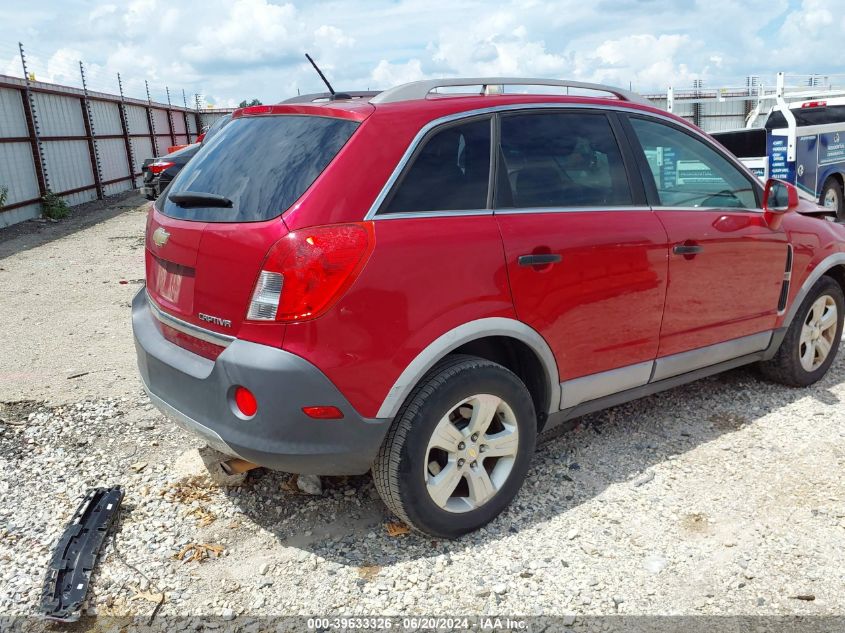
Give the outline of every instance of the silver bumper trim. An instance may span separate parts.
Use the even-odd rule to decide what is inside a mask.
[[[163,311],[155,302],[145,289],[145,295],[152,314],[161,322],[177,330],[196,338],[212,344],[220,346],[225,348],[235,340],[235,337],[208,330],[182,320]]]

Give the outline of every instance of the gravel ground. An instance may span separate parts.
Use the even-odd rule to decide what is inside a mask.
[[[239,616],[339,614],[406,615],[568,615],[567,624],[593,614],[682,615],[845,615],[845,425],[845,356],[840,356],[825,379],[811,389],[794,390],[761,382],[752,369],[740,369],[581,419],[577,429],[541,444],[524,488],[510,508],[484,530],[449,543],[409,534],[389,536],[390,518],[368,477],[324,479],[321,496],[302,494],[290,474],[253,470],[239,487],[222,488],[210,482],[195,455],[201,443],[161,417],[143,395],[135,372],[127,306],[143,275],[142,244],[144,217],[138,196],[129,195],[60,225],[38,225],[0,236],[0,544],[0,614],[33,615],[51,550],[88,487],[121,484],[126,491],[118,532],[105,546],[89,592],[89,613],[149,616],[163,597],[159,614]]]

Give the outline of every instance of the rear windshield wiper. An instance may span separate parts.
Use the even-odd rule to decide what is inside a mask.
[[[174,192],[169,194],[168,199],[174,203],[182,207],[218,207],[231,208],[233,205],[232,201],[227,197],[215,194],[200,192],[193,192],[188,191],[184,192]]]

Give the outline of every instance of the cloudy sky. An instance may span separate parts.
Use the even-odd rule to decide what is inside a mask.
[[[569,78],[617,84],[644,92],[689,87],[696,78],[709,87],[742,85],[747,74],[761,75],[768,84],[779,69],[796,74],[840,74],[839,83],[845,83],[845,0],[508,0],[483,2],[471,0],[403,0],[279,2],[268,0],[36,0],[6,1],[0,6],[0,73],[22,76],[16,42],[23,41],[31,69],[39,80],[79,85],[78,60],[84,59],[91,89],[116,92],[116,73],[120,71],[128,96],[144,96],[144,78],[149,80],[153,99],[162,99],[166,85],[180,104],[183,88],[191,101],[193,93],[201,93],[209,103],[227,107],[249,97],[272,103],[295,94],[322,90],[322,85],[303,57],[305,51],[315,57],[337,89],[375,89],[429,76],[508,75]]]

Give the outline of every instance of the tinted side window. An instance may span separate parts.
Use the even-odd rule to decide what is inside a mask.
[[[503,116],[501,120],[501,140],[502,160],[497,187],[497,206],[519,208],[611,206],[632,204],[632,197],[621,153],[609,122],[605,114],[536,112]]]
[[[833,106],[823,106],[808,108],[791,108],[791,111],[795,117],[797,126],[799,127],[837,123],[845,122],[845,105],[835,105]],[[778,110],[772,112],[765,124],[765,128],[769,130],[786,128],[787,124],[786,120],[782,112]]]
[[[436,132],[428,138],[400,179],[394,193],[379,213],[395,213],[429,211],[467,210],[485,209],[487,205],[488,186],[490,166],[490,118],[485,118],[447,127]]]
[[[658,122],[632,117],[630,121],[645,153],[657,190],[661,206],[688,207],[757,208],[755,190],[751,182],[742,171],[706,143],[675,128]]]

